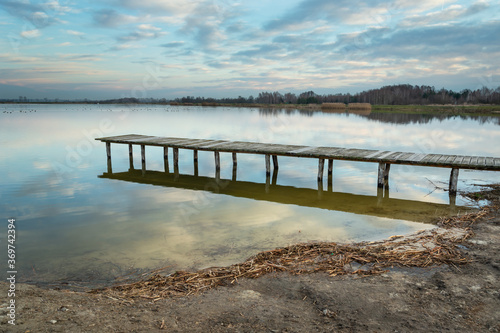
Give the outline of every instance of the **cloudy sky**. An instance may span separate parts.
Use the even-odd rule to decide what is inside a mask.
[[[455,90],[500,86],[500,1],[407,0],[371,1],[353,0],[256,0],[241,2],[225,0],[86,0],[1,0],[0,8],[0,98],[16,98],[21,95],[31,98],[96,98],[137,97],[173,98],[189,95],[211,97],[231,97],[255,95],[262,91],[299,92],[313,90],[318,93],[356,92],[385,85],[402,83],[431,85]]]

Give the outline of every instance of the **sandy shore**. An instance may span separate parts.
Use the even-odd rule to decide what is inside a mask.
[[[498,185],[485,195],[492,201],[490,207],[470,225],[465,223],[446,237],[460,239],[466,233],[472,232],[458,247],[462,255],[471,262],[463,265],[443,264],[423,268],[405,267],[394,267],[383,273],[367,276],[349,274],[332,277],[327,272],[293,275],[288,272],[274,272],[255,279],[243,278],[228,286],[218,287],[195,295],[164,298],[154,300],[138,297],[127,299],[108,292],[91,293],[42,289],[33,285],[17,284],[16,299],[16,326],[8,324],[6,296],[0,300],[1,332],[362,332],[366,331],[387,332],[500,332],[500,226],[500,190]],[[414,242],[413,251],[436,244]],[[9,285],[3,281],[0,285],[2,295],[7,295]],[[402,238],[397,237],[388,241],[401,243]]]

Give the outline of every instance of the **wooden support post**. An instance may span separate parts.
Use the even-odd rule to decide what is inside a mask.
[[[270,155],[268,154],[265,155],[266,172],[266,176],[270,176]]]
[[[390,164],[386,163],[379,163],[378,174],[378,186],[379,188],[383,188],[389,184],[388,181],[389,174],[390,168]]]
[[[145,145],[141,145],[141,153],[142,169],[142,175],[144,176],[146,172],[146,164],[145,149]]]
[[[232,154],[233,166],[233,168],[236,168],[237,166],[237,155],[234,151]]]
[[[324,168],[324,164],[325,160],[320,158],[319,161],[318,172],[318,176],[317,178],[319,183],[321,181],[322,183],[323,178]]]
[[[277,184],[278,170],[279,169],[275,169],[273,170],[272,179],[272,185],[276,185]]]
[[[457,191],[458,177],[459,173],[459,169],[457,168],[453,168],[450,175],[449,187],[449,191],[450,195],[456,195]]]
[[[265,193],[269,193],[270,189],[271,177],[269,173],[266,173],[266,180],[265,189]],[[267,154],[266,156],[268,156]]]
[[[216,175],[216,179],[219,180],[220,178],[220,153],[218,151],[214,151],[215,165]]]
[[[384,185],[383,176],[385,169],[385,164],[383,163],[379,163],[378,172],[378,180],[377,185],[378,183],[378,188],[383,188]]]
[[[131,144],[127,145],[129,146],[129,168],[130,170],[134,170],[133,153],[133,145]]]
[[[328,188],[328,192],[333,192],[333,159],[329,159],[328,162],[328,182],[327,186]]]
[[[384,186],[388,192],[389,186],[389,173],[391,165],[392,164],[387,163],[386,162],[383,176],[384,178]]]
[[[236,181],[237,179],[237,155],[234,151],[232,154],[233,166],[232,181]]]
[[[193,152],[194,171],[194,175],[197,176],[198,176],[199,169],[198,166],[198,150],[194,149]]]
[[[237,179],[237,168],[233,168],[232,177],[232,181],[236,181]]]
[[[278,159],[277,155],[272,155],[274,170],[278,170]]]
[[[112,173],[111,153],[111,144],[110,142],[106,142],[106,146],[107,160],[107,165],[108,173]]]
[[[216,170],[220,170],[220,153],[218,151],[214,151],[215,165]]]
[[[169,169],[168,154],[168,147],[164,147],[164,171],[167,173],[169,173]]]
[[[456,207],[456,201],[457,195],[455,194],[450,193],[449,195],[449,199],[450,203],[451,211],[454,211]]]
[[[179,165],[178,161],[179,157],[179,149],[177,148],[173,148],[173,152],[174,168],[174,174],[177,176],[179,173]]]
[[[378,187],[377,190],[377,207],[378,207],[382,206],[384,197],[384,192],[383,187]]]
[[[323,183],[323,179],[318,179],[318,198],[320,201],[323,197],[324,188]]]

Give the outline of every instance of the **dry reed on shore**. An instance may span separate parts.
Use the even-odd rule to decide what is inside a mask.
[[[348,105],[348,109],[363,110],[371,110],[372,107],[370,103],[349,103]]]
[[[341,110],[345,110],[346,108],[346,104],[342,103],[324,103],[322,104],[321,105],[321,109],[325,109],[329,110],[332,109]]]

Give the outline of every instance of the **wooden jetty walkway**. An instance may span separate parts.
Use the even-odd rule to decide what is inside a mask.
[[[95,139],[106,143],[108,173],[112,173],[111,154],[111,143],[128,144],[129,148],[129,156],[131,169],[133,169],[133,145],[141,145],[142,169],[142,174],[146,174],[146,167],[145,146],[156,146],[164,148],[164,156],[165,170],[168,171],[168,147],[173,149],[174,172],[178,174],[178,163],[179,149],[193,150],[193,157],[196,176],[198,168],[198,151],[214,151],[216,178],[220,178],[220,152],[232,153],[233,165],[233,175],[235,175],[237,164],[237,153],[258,154],[265,156],[266,176],[271,175],[271,157],[273,161],[274,170],[278,170],[278,156],[285,156],[307,158],[315,158],[319,160],[318,173],[317,177],[319,184],[323,179],[325,160],[328,160],[328,176],[332,174],[334,160],[341,160],[378,163],[378,188],[388,188],[389,173],[391,164],[398,164],[447,168],[451,169],[449,188],[450,195],[456,195],[459,169],[466,169],[500,171],[500,158],[472,156],[399,152],[380,150],[358,149],[331,147],[325,147],[263,143],[236,141],[196,139],[151,136],[132,134],[116,136],[97,138]]]
[[[148,170],[144,176],[141,170],[133,169],[125,172],[111,173],[104,173],[97,177],[171,188],[176,188],[203,191],[241,198],[307,207],[339,211],[358,214],[428,223],[432,223],[437,217],[446,216],[458,211],[465,212],[468,208],[458,206],[402,199],[391,198],[387,195],[384,197],[337,192],[333,192],[333,188],[329,186],[327,191],[319,191],[309,188],[300,188],[284,185],[259,183],[226,179],[218,179],[209,177],[184,174],[177,175],[160,171]],[[273,171],[274,175],[278,171]]]

